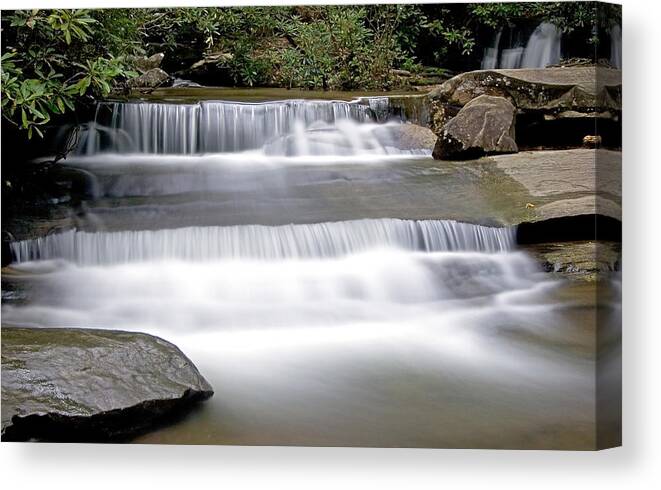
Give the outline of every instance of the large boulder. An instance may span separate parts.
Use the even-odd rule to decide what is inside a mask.
[[[146,430],[159,421],[213,395],[212,388],[192,363],[176,346],[159,338],[145,334],[103,330],[18,328],[2,326],[2,440],[103,441],[125,439]]]
[[[548,119],[558,118],[563,119],[585,117],[618,120],[621,109],[621,71],[600,66],[591,65],[587,66],[552,67],[540,69],[514,69],[480,70],[462,73],[445,82],[431,91],[427,96],[428,116],[427,124],[438,134],[451,117],[462,107],[480,95],[487,95],[503,97],[511,101],[519,113],[537,113]]]
[[[456,116],[443,126],[439,137],[435,145],[433,154],[434,158],[448,160],[472,158],[486,154],[513,153],[519,151],[515,142],[515,122],[516,108],[505,98],[487,95],[481,95],[467,103]]]
[[[159,68],[153,68],[135,78],[130,79],[128,83],[130,89],[135,89],[142,90],[146,89],[151,90],[161,87],[171,85],[173,79],[163,70]]]

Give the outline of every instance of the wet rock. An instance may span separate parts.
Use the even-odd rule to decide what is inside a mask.
[[[515,119],[516,109],[506,98],[486,95],[481,95],[467,103],[454,118],[444,125],[434,148],[433,156],[437,159],[450,160],[472,158],[487,154],[516,153],[518,149],[515,140]]]
[[[601,136],[597,135],[586,135],[583,139],[583,143],[584,147],[589,148],[597,148],[601,145],[602,141],[602,140]]]
[[[129,88],[134,89],[148,89],[152,90],[160,87],[172,85],[172,78],[166,72],[159,68],[153,68],[139,76],[128,81]]]
[[[188,358],[175,345],[148,334],[105,330],[17,328],[2,326],[2,440],[104,441],[125,439],[142,432],[191,406],[194,402],[206,399],[213,395],[212,388]]]

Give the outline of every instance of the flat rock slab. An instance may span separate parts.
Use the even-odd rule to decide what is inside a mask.
[[[87,329],[49,329],[6,327],[2,326],[2,440],[104,441],[125,439],[146,430],[156,423],[197,401],[213,396],[213,390],[194,365],[176,346],[159,338],[141,333]]]
[[[493,71],[500,74],[532,84],[553,85],[569,85],[578,87],[588,93],[596,95],[601,88],[608,86],[615,87],[621,85],[621,71],[614,69],[599,66],[587,65],[585,66],[560,67],[529,69],[498,69]]]
[[[558,151],[537,151],[521,152],[517,154],[491,157],[498,168],[522,185],[530,194],[531,204],[537,206],[535,210],[536,219],[543,219],[590,214],[600,214],[621,220],[621,152],[604,150],[574,149]]]
[[[436,101],[447,104],[463,106],[473,99],[481,95],[492,95],[508,98],[520,110],[555,112],[571,110],[580,112],[621,111],[621,71],[595,66],[578,66],[537,69],[521,69],[481,70],[463,73],[449,80],[430,92],[429,96],[432,102]]]

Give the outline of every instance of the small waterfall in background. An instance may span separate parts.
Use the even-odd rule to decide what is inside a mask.
[[[494,69],[498,67],[499,55],[499,47],[502,34],[502,29],[500,29],[495,36],[494,41],[491,47],[485,48],[484,53],[483,59],[481,65],[481,69],[485,70],[488,69]]]
[[[519,45],[516,40],[511,47],[501,48],[502,40],[502,30],[498,31],[495,36],[493,45],[485,49],[481,68],[486,69],[543,68],[549,65],[559,62],[561,57],[561,44],[562,34],[554,24],[544,22],[539,25],[530,36],[525,46]]]
[[[521,68],[536,68],[545,67],[559,62],[561,55],[561,33],[554,24],[547,23],[543,23],[534,30],[523,53],[521,64]]]
[[[621,27],[618,23],[611,28],[610,33],[610,64],[618,69],[622,69],[622,36]]]

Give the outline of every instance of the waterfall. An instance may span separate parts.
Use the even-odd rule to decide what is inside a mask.
[[[561,42],[562,34],[556,26],[550,23],[543,22],[533,31],[524,47],[518,43],[501,49],[502,29],[495,36],[493,46],[485,49],[481,67],[483,69],[543,68],[551,64],[557,63],[561,57]]]
[[[556,26],[550,23],[542,23],[534,31],[529,40],[523,53],[521,65],[522,68],[542,68],[560,61],[561,51],[561,33]]]
[[[623,68],[622,67],[622,36],[621,27],[618,23],[611,28],[610,33],[610,61],[611,65],[619,69]]]
[[[494,39],[493,46],[485,48],[483,59],[481,65],[481,69],[485,70],[489,69],[493,69],[497,68],[499,59],[499,49],[500,41],[502,34],[502,28],[497,33]]]
[[[167,259],[191,260],[232,259],[243,258],[273,260],[281,259],[330,258],[382,247],[426,252],[445,251],[479,251],[492,253],[510,250],[514,246],[514,228],[494,228],[443,220],[421,220],[376,219],[312,224],[296,224],[275,227],[258,225],[195,227],[172,229],[89,233],[72,230],[35,239],[15,242],[10,245],[16,262],[52,259],[65,259],[80,264],[91,265]]]
[[[93,155],[101,152],[112,153],[189,154],[236,152],[260,149],[280,138],[297,137],[299,144],[308,135],[334,132],[343,123],[352,128],[344,134],[353,132],[360,123],[377,122],[369,106],[358,102],[287,100],[262,103],[246,103],[215,101],[206,101],[195,104],[120,102],[99,103],[94,123],[89,124],[81,139],[78,149],[78,155]]]

